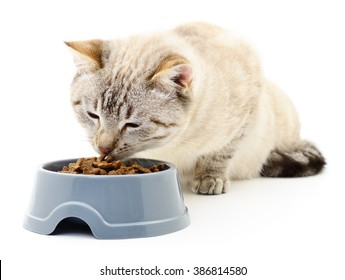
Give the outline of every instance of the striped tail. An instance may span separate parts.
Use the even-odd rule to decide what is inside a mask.
[[[266,177],[299,177],[310,176],[315,175],[322,171],[326,163],[326,162],[320,151],[312,144],[306,141],[302,141],[298,146],[291,150],[283,151],[273,150],[268,157],[267,162],[263,166],[261,172],[261,176]]]

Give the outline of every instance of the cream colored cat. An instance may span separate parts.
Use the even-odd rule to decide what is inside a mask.
[[[129,38],[110,41],[99,40],[66,42],[72,52],[78,70],[72,84],[72,103],[79,121],[85,127],[94,149],[100,153],[106,153],[119,158],[138,156],[166,160],[176,164],[182,179],[183,185],[191,187],[194,192],[205,194],[220,194],[228,189],[231,179],[253,178],[259,175],[273,177],[293,177],[314,175],[321,171],[325,163],[324,158],[314,145],[299,138],[300,125],[296,111],[288,97],[264,77],[259,60],[250,46],[233,34],[213,25],[202,23],[193,23],[180,26],[171,31],[147,35],[137,35]]]

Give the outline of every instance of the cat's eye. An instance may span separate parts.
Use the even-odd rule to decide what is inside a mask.
[[[91,112],[87,111],[88,116],[93,119],[99,119],[99,116]]]
[[[136,128],[140,126],[139,124],[135,123],[134,123],[128,122],[130,123],[126,123],[125,126],[126,127],[132,128]]]

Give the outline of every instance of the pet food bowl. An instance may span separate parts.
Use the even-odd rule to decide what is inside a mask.
[[[188,210],[185,206],[176,167],[170,163],[153,160],[136,158],[131,160],[145,167],[165,163],[167,168],[161,171],[147,174],[119,175],[100,175],[66,174],[57,172],[64,166],[76,161],[75,159],[56,161],[44,164],[38,168],[31,203],[24,220],[24,228],[31,231],[42,234],[51,234],[60,222],[66,218],[78,218],[87,223],[95,237],[101,239],[113,239],[136,238],[155,236],[171,233],[187,227],[190,223]]]

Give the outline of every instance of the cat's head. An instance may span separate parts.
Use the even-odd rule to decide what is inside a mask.
[[[71,101],[78,120],[85,129],[93,147],[98,153],[106,153],[118,158],[128,157],[138,152],[164,145],[182,133],[186,127],[187,113],[190,106],[191,97],[192,69],[190,64],[187,60],[170,49],[160,49],[156,46],[140,44],[138,40],[134,42],[90,40],[86,41],[66,42],[72,52],[77,70],[71,89]]]

